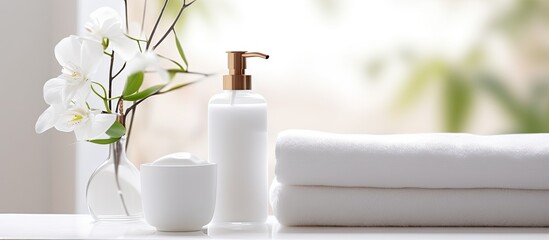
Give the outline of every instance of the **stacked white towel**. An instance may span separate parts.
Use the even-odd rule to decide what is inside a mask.
[[[441,133],[433,134],[371,135],[335,134],[302,130],[288,130],[279,135],[276,146],[276,179],[271,188],[271,202],[275,215],[281,224],[288,225],[382,226],[549,226],[549,134],[520,134],[487,136]]]

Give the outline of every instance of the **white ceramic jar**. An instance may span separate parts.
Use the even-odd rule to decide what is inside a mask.
[[[147,164],[141,164],[141,186],[143,207],[145,219],[150,225],[154,226],[160,231],[199,231],[211,221],[214,212],[216,197],[216,177],[217,167],[215,163],[210,163],[204,162],[194,163],[187,161],[179,161],[176,156],[175,160],[169,157],[157,163]]]

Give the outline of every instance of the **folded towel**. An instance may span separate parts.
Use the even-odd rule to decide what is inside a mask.
[[[354,226],[549,226],[549,190],[485,189],[398,189],[304,186],[292,186],[279,184],[274,182],[271,188],[271,204],[275,215],[281,224],[291,226],[295,225]]]
[[[431,134],[373,135],[335,134],[303,130],[288,130],[279,134],[276,146],[276,176],[281,183],[291,185],[313,185],[359,187],[402,188],[406,187],[423,188],[498,188],[521,189],[549,189],[549,134],[522,134],[483,136],[468,134],[439,133]]]

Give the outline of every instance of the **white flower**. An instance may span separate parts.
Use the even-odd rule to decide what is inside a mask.
[[[116,114],[101,114],[99,110],[91,111],[84,107],[73,107],[59,115],[58,121],[56,121],[55,128],[60,131],[67,132],[74,131],[77,139],[80,140],[87,140],[96,138],[108,130],[116,120]]]
[[[94,139],[100,136],[108,130],[116,120],[116,114],[104,114],[97,110],[89,110],[86,106],[81,106],[76,104],[66,108],[62,105],[52,105],[42,113],[35,125],[35,130],[37,133],[41,133],[53,127],[60,131],[67,132],[74,131],[77,140],[87,140]]]
[[[57,104],[56,105],[52,105],[43,112],[38,119],[36,123],[35,128],[36,133],[42,133],[51,128],[55,125],[58,117],[64,110],[64,109],[63,105]]]
[[[44,86],[44,98],[46,102],[51,105],[62,104],[66,104],[75,99],[86,99],[90,91],[90,82],[88,78],[90,74],[94,73],[97,69],[102,56],[102,49],[101,45],[93,41],[86,40],[75,36],[71,36],[61,40],[55,47],[55,55],[59,64],[63,67],[61,75],[46,82]]]
[[[149,50],[144,53],[139,53],[132,59],[128,62],[127,66],[128,72],[130,75],[137,72],[142,71],[153,71],[159,74],[162,79],[168,81],[169,79],[169,75],[167,71],[162,67],[160,63],[160,59],[157,54],[152,51],[153,50]]]
[[[111,49],[123,59],[126,61],[132,58],[138,51],[137,42],[127,37],[122,30],[122,23],[121,18],[117,12],[114,9],[106,7],[101,7],[90,14],[90,21],[86,23],[85,28],[89,33],[91,38],[103,44],[104,49]]]

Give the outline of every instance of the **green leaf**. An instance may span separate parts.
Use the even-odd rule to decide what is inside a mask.
[[[123,92],[123,96],[127,96],[132,94],[138,91],[141,86],[143,82],[144,77],[144,73],[145,72],[141,71],[130,75],[127,79]]]
[[[445,131],[450,132],[461,132],[465,129],[466,121],[471,112],[474,98],[473,93],[473,86],[459,73],[455,71],[448,71],[448,75],[442,77],[446,80],[443,83],[443,93],[442,109],[445,126]]]
[[[118,141],[121,138],[110,138],[108,139],[99,139],[89,140],[87,141],[93,143],[98,144],[110,144]]]
[[[187,70],[180,64],[178,62],[174,60],[159,54],[156,55],[159,57],[165,59],[173,63],[178,66],[181,71],[183,72],[187,72]]]
[[[184,87],[195,83],[199,81],[191,81],[193,82],[182,83],[184,84],[177,85],[167,90],[165,90],[159,93],[163,94],[161,93],[166,93],[171,91],[179,89]]]
[[[125,135],[126,131],[126,129],[120,122],[116,121],[115,121],[111,127],[106,131],[106,134],[113,138],[119,138]]]
[[[184,73],[188,72],[186,70],[178,69],[169,69],[167,70],[169,75],[170,79],[173,79],[177,73]]]
[[[186,58],[185,54],[175,30],[173,30],[174,36],[175,36],[176,44],[179,54],[184,62],[187,69],[182,69],[186,71],[188,68],[188,62]]]
[[[166,85],[162,84],[160,85],[155,85],[148,88],[142,91],[126,96],[123,97],[124,100],[131,101],[136,101],[148,97],[164,87]]]
[[[526,103],[522,102],[519,97],[513,95],[508,87],[504,85],[501,81],[492,76],[485,76],[480,79],[479,83],[483,90],[487,91],[500,106],[512,119],[515,125],[515,129],[513,132],[529,133],[538,132],[544,132],[544,127],[543,118]]]
[[[177,73],[178,72],[168,71],[169,77],[171,79],[173,79]]]

